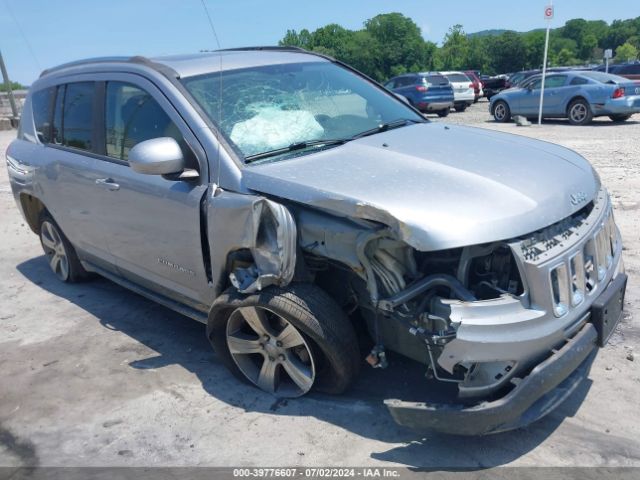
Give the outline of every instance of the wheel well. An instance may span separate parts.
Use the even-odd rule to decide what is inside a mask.
[[[33,232],[39,235],[39,220],[42,212],[46,211],[46,207],[38,198],[24,193],[20,195],[20,200],[26,221]]]
[[[582,100],[586,102],[590,110],[591,110],[591,106],[588,100],[583,96],[579,96],[581,95],[571,98],[567,103],[566,108],[566,112],[568,115],[568,111],[569,107],[574,101],[578,100]]]

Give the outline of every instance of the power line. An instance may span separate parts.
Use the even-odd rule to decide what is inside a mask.
[[[211,17],[207,6],[205,2],[205,0],[201,0],[202,5],[204,9],[213,35],[218,48],[219,49],[221,49],[220,43]]]
[[[8,11],[13,20],[15,24],[17,29],[22,37],[37,67],[41,72],[42,68],[40,63],[31,45],[12,10],[6,0],[3,1],[3,2],[7,11]]]

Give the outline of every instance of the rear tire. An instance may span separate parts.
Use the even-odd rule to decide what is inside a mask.
[[[570,103],[567,109],[567,116],[569,121],[572,125],[581,126],[589,124],[593,118],[593,114],[589,105],[584,99],[576,99]]]
[[[630,118],[631,116],[632,115],[627,115],[619,114],[617,115],[610,115],[609,118],[614,122],[624,122]]]
[[[450,111],[450,109],[448,108],[440,110],[437,111],[437,115],[442,118],[442,117],[446,117],[449,115]]]
[[[495,104],[493,108],[493,114],[494,118],[497,122],[504,123],[511,121],[511,114],[509,105],[503,100],[498,100]]]
[[[212,305],[207,328],[207,336],[222,363],[238,378],[279,397],[294,397],[302,395],[312,389],[332,394],[342,393],[350,386],[359,371],[360,359],[357,337],[349,319],[331,297],[314,285],[298,283],[284,288],[270,287],[260,292],[248,295],[243,295],[231,289],[221,295]],[[292,393],[291,384],[297,382],[289,373],[291,366],[284,365],[292,354],[289,350],[282,352],[269,343],[279,339],[284,330],[278,331],[285,324],[287,329],[293,328],[304,340],[303,344],[298,340],[296,355],[304,354],[294,360],[297,365],[309,357],[304,366],[309,381]],[[248,336],[249,342],[263,342],[253,350],[247,353],[236,347],[233,355],[229,348],[237,339],[233,331],[238,332],[238,315],[249,316],[258,311],[263,325],[267,326],[266,342],[260,340],[260,335],[253,327],[253,322],[239,334]],[[276,354],[281,361],[280,366],[271,366],[274,370],[272,386],[259,379]],[[279,347],[287,349],[286,343],[280,342]]]
[[[464,112],[467,108],[467,104],[457,104],[459,105],[455,105],[455,108],[456,112]]]
[[[48,213],[44,212],[40,217],[39,226],[39,233],[41,244],[50,267],[54,274],[62,281],[68,283],[73,283],[85,280],[89,277],[88,272],[83,268],[73,247],[58,225]]]

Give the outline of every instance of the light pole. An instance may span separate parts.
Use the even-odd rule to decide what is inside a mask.
[[[540,95],[539,105],[538,120],[538,125],[541,125],[544,94],[546,72],[547,64],[548,50],[550,27],[551,20],[553,19],[554,13],[554,8],[551,0],[550,0],[549,5],[545,6],[544,17],[547,22],[545,42],[544,55],[542,73],[542,77]]]
[[[4,81],[12,112],[13,118],[12,123],[16,122],[19,117],[17,108],[10,81],[2,55],[0,50],[0,68]]]

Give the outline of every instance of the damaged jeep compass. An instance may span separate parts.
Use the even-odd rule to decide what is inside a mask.
[[[451,398],[438,404],[389,398],[385,403],[397,423],[416,429],[477,436],[521,427],[545,415],[569,396],[585,376],[598,347],[603,347],[620,319],[626,285],[621,240],[608,195],[591,165],[577,153],[550,143],[469,127],[428,122],[419,112],[367,77],[332,58],[292,48],[258,47],[162,58],[114,57],[78,61],[45,71],[29,90],[18,135],[6,153],[14,199],[32,230],[39,235],[48,263],[61,281],[76,282],[95,272],[202,323],[219,359],[238,377],[275,396],[294,397],[315,390],[339,394],[349,387],[362,364],[386,367],[388,350],[420,363],[435,385],[455,385]],[[360,352],[366,335],[373,350]]]

